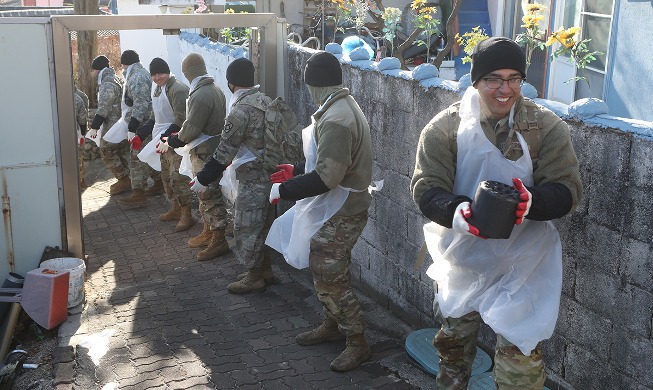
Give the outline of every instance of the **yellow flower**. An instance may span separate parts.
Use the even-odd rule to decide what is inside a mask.
[[[413,10],[417,10],[424,6],[426,2],[426,0],[414,0],[411,5],[411,7]]]
[[[234,9],[227,9],[223,12],[226,14],[235,14],[235,13]]]
[[[535,15],[527,14],[522,17],[522,22],[525,23],[521,26],[528,29],[537,27],[539,24],[539,22],[544,20],[544,16],[540,15]]]
[[[561,35],[562,39],[572,39],[579,31],[580,33],[580,28],[578,27],[570,27],[570,28],[561,32]]]
[[[535,14],[541,12],[547,8],[543,5],[538,3],[534,3],[532,4],[528,4],[526,7],[526,9],[527,13],[531,14]]]

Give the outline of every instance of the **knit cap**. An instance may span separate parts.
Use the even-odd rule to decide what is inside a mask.
[[[230,63],[226,71],[226,78],[229,83],[239,87],[254,87],[254,73],[255,71],[253,63],[249,60],[245,58],[239,58]]]
[[[201,55],[194,53],[190,53],[182,62],[182,72],[188,81],[190,82],[197,77],[203,75],[207,74],[205,63]]]
[[[107,57],[103,55],[99,55],[93,59],[91,66],[92,69],[97,70],[101,70],[107,67],[109,67],[109,60]]]
[[[331,53],[325,51],[321,51],[312,55],[307,61],[304,72],[304,82],[308,85],[318,87],[337,86],[342,84],[342,71],[339,60]]]
[[[166,61],[158,57],[155,57],[151,62],[149,66],[150,73],[151,75],[160,74],[170,74],[170,69]]]
[[[122,53],[121,58],[121,64],[124,65],[132,65],[132,64],[140,62],[139,55],[133,50],[126,50]]]
[[[520,72],[523,78],[526,78],[526,59],[523,49],[513,41],[504,37],[493,37],[482,41],[476,46],[472,55],[471,76],[472,85],[475,85],[478,80],[487,74],[496,70],[503,69],[512,69]]]

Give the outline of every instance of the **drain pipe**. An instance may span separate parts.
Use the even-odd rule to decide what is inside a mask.
[[[13,233],[11,217],[10,197],[8,196],[6,178],[4,174],[5,173],[1,173],[2,187],[2,211],[6,246],[7,258],[9,265],[10,272],[15,272],[15,263],[13,245]]]

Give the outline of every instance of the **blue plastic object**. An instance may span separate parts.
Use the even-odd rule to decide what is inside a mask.
[[[405,343],[405,347],[408,354],[430,374],[437,376],[439,368],[437,349],[432,345],[435,334],[438,329],[432,328],[427,328],[412,332],[408,336]],[[472,377],[487,371],[492,366],[492,361],[489,355],[481,349],[477,347],[477,354],[472,366]]]

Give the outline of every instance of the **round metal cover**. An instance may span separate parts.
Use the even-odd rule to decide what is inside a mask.
[[[437,376],[439,369],[439,364],[437,350],[432,343],[435,335],[438,329],[434,328],[427,328],[412,332],[408,336],[405,343],[405,347],[408,354],[430,374]],[[472,376],[485,372],[491,367],[492,363],[490,356],[481,349],[477,347],[477,354],[472,366]]]

